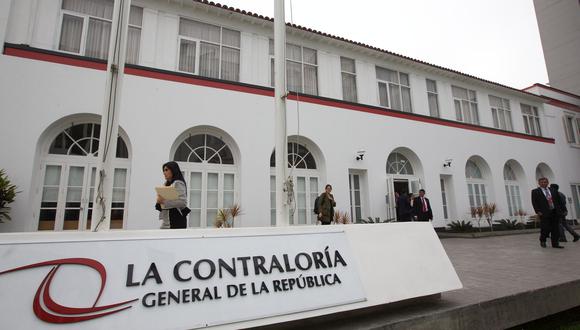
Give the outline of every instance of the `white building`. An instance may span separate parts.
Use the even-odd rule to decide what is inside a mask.
[[[534,0],[534,6],[540,34],[545,61],[550,82],[550,86],[569,92],[580,94],[580,52],[580,1],[574,0]]]
[[[493,201],[499,206],[496,219],[512,217],[519,208],[533,214],[529,194],[540,174],[561,185],[561,191],[574,198],[573,218],[580,214],[578,199],[580,180],[580,96],[569,94],[558,104],[540,87],[522,91],[359,43],[296,26],[287,27],[287,63],[288,87],[292,92],[288,102],[289,157],[295,186],[294,224],[315,224],[312,203],[327,182],[333,185],[338,210],[350,212],[354,218],[369,217],[394,218],[393,191],[416,191],[423,186],[434,208],[434,226],[443,227],[451,221],[471,218],[469,207]],[[274,207],[273,187],[274,111],[272,82],[272,19],[203,1],[167,1],[133,0],[130,24],[128,54],[121,113],[111,228],[137,229],[158,228],[154,187],[163,183],[161,165],[168,160],[178,160],[186,178],[189,194],[191,227],[212,226],[217,209],[239,203],[244,211],[236,226],[268,226],[273,223]],[[0,224],[0,231],[68,230],[90,228],[100,118],[105,86],[105,64],[112,13],[112,0],[17,0],[0,2],[0,39],[4,46],[0,61],[0,96],[2,104],[0,122],[0,164],[21,191],[12,205],[12,222]],[[567,139],[564,128],[569,122],[561,118],[572,118]],[[355,159],[360,148],[366,150],[362,160]]]

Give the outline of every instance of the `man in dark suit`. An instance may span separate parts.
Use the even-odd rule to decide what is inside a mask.
[[[413,213],[417,220],[418,221],[428,221],[433,219],[432,209],[428,198],[425,197],[425,190],[420,188],[419,192],[419,196],[413,200]]]
[[[412,209],[410,203],[410,196],[406,193],[402,192],[404,193],[401,193],[397,201],[397,205],[398,217],[397,221],[400,222],[406,222],[411,221],[412,211]]]
[[[550,235],[552,246],[554,248],[564,248],[559,245],[559,215],[561,208],[561,203],[559,193],[548,187],[549,182],[547,178],[541,178],[538,180],[539,188],[533,189],[531,194],[532,204],[535,212],[540,218],[540,225],[541,229],[540,238],[540,244],[545,249],[547,236]]]

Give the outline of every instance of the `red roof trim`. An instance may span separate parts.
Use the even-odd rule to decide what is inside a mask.
[[[504,136],[553,144],[556,142],[553,138],[539,137],[516,132],[512,132],[443,119],[392,110],[374,106],[359,104],[321,97],[293,93],[289,95],[289,99],[330,107],[357,111],[427,123]],[[271,97],[275,96],[272,88],[220,80],[175,72],[133,65],[126,65],[125,73],[136,76],[207,87],[234,91]],[[77,56],[45,50],[40,50],[26,46],[5,44],[4,54],[8,55],[55,63],[106,71],[106,63],[98,62],[87,59],[82,59]]]
[[[536,83],[533,85],[523,89],[524,90],[526,91],[534,87],[538,87],[546,89],[551,90],[558,93],[567,95],[575,98],[580,99],[580,95],[578,95],[565,91],[549,86],[540,83]]]
[[[547,103],[551,105],[569,110],[577,112],[580,112],[580,107],[569,103],[554,99],[550,98],[548,98],[548,102]]]
[[[538,95],[529,92],[504,85],[458,71],[419,60],[366,44],[316,30],[291,23],[286,23],[287,26],[311,33],[352,44],[362,47],[411,61],[449,72],[467,77],[489,84],[497,86],[530,96],[538,97]],[[272,18],[236,8],[205,0],[190,0],[193,2],[211,6],[248,16],[272,22],[275,20]]]
[[[107,67],[107,63],[103,61],[96,61],[88,59],[84,57],[77,56],[41,50],[24,46],[13,46],[5,45],[4,51],[4,55],[8,55],[36,60],[62,64],[73,66],[93,69],[105,71]]]

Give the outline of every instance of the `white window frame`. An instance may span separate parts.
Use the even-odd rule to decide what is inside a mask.
[[[376,78],[377,84],[377,90],[378,102],[379,106],[393,110],[398,111],[413,113],[413,102],[411,89],[410,78],[410,74],[403,72],[398,71],[379,66],[375,66],[375,73],[378,68],[394,72],[397,73],[398,83],[384,80]],[[391,84],[395,86],[399,89],[399,101],[401,105],[401,109],[392,109],[392,99],[389,88]],[[410,97],[409,104],[410,109],[408,111],[404,109],[403,97],[402,88],[408,88]],[[381,83],[385,85],[387,105],[381,104],[381,94],[380,87]],[[407,75],[408,85],[403,85],[401,82],[401,74]]]
[[[110,22],[112,26],[112,21],[105,18],[98,17],[72,11],[60,8],[60,13],[58,29],[58,35],[56,40],[54,49],[60,52],[77,55],[85,56],[86,40],[88,32],[88,23],[89,19],[93,18],[99,20]],[[60,48],[60,42],[62,35],[62,27],[65,14],[66,15],[78,17],[83,19],[83,25],[80,44],[78,54],[77,52],[62,50]]]
[[[494,127],[500,129],[509,131],[513,131],[513,124],[510,104],[508,99],[503,98],[492,95],[489,95],[490,106],[491,110]],[[493,98],[497,99],[501,105],[497,106],[492,105],[492,100]]]
[[[357,81],[356,66],[356,62],[354,59],[346,57],[341,56],[340,59],[341,74],[341,78],[342,94],[343,100],[351,102],[358,102],[358,90]],[[343,76],[346,76],[344,75],[354,78],[354,87],[355,85],[354,94],[354,99],[350,100],[347,100],[345,96],[345,88],[342,82],[343,82]],[[354,69],[353,73],[348,71],[343,70],[342,65],[342,63],[343,59],[348,61],[352,61]]]
[[[222,76],[222,61],[223,47],[228,48],[237,49],[239,52],[239,66],[241,69],[241,32],[238,30],[218,25],[187,17],[181,16],[180,20],[182,19],[215,26],[220,28],[220,42],[218,43],[211,41],[185,36],[179,34],[179,20],[178,25],[178,33],[176,63],[176,71],[188,74],[199,75],[200,65],[200,56],[201,42],[211,44],[219,47],[218,78],[212,77],[207,78],[220,79],[224,79]],[[196,43],[195,62],[195,68],[193,73],[188,71],[180,70],[180,54],[181,40],[191,41]],[[240,47],[223,44],[223,29],[225,28],[233,31],[240,32]],[[238,83],[240,76],[240,72],[238,72]],[[230,81],[236,81],[235,79]]]
[[[301,65],[301,91],[291,91],[306,94],[305,90],[305,74],[304,69],[305,65],[312,66],[316,67],[316,94],[310,94],[313,95],[319,95],[320,91],[319,81],[319,77],[318,50],[313,48],[303,46],[291,43],[286,43],[286,47],[289,45],[300,47],[301,53],[301,61],[299,62],[293,59],[285,58],[285,69],[288,62],[296,63]],[[269,49],[270,71],[270,86],[274,87],[275,80],[274,73],[274,48],[273,39],[269,39]],[[308,63],[304,63],[304,48],[310,49],[316,52],[316,64]],[[288,76],[286,73],[286,78],[285,85],[287,90],[290,91],[288,87]]]
[[[70,54],[76,55],[85,56],[86,46],[86,40],[88,32],[88,23],[91,18],[98,20],[109,22],[111,23],[111,29],[112,27],[112,19],[103,18],[73,11],[63,9],[61,4],[59,19],[57,38],[56,39],[54,49],[60,52]],[[79,48],[79,52],[74,52],[62,50],[60,48],[60,42],[62,34],[62,27],[64,15],[75,16],[83,19],[83,26],[81,36],[81,40]],[[133,24],[129,24],[129,27],[137,28],[141,31],[140,36],[142,42],[143,35],[142,32],[142,27],[143,23],[141,21],[141,27]],[[132,64],[139,64],[140,60],[141,53],[141,41],[140,45],[138,52],[139,56],[137,63]],[[138,7],[144,10],[144,8],[140,6],[131,5],[131,7]],[[107,52],[108,55],[108,49]]]
[[[524,125],[525,130],[526,134],[537,136],[542,136],[542,131],[539,113],[539,111],[537,107],[522,103],[520,103]],[[529,107],[529,113],[523,113],[528,111]]]
[[[426,87],[428,99],[427,98],[428,103],[429,111],[430,116],[439,118],[440,116],[440,108],[438,100],[437,80],[426,78]],[[435,102],[437,109],[432,109],[431,106],[431,102],[430,104],[429,99],[430,95],[435,97]],[[435,88],[433,91],[429,90],[429,82],[432,82]]]
[[[130,19],[128,25],[130,28],[139,29],[140,35],[140,39],[139,48],[137,51],[138,55],[137,56],[137,62],[135,63],[129,63],[132,64],[136,65],[140,64],[141,60],[141,47],[143,35],[142,31],[143,25],[143,16],[141,18],[141,25],[135,25],[130,23]],[[140,6],[131,5],[131,8],[136,7],[141,8],[143,14],[144,14],[144,8]]]
[[[580,116],[575,116],[577,115],[571,113],[565,112],[563,118],[563,124],[567,142],[572,146],[576,147],[580,147]]]
[[[456,117],[457,121],[475,125],[480,125],[479,110],[477,99],[477,93],[476,91],[454,85],[452,85],[452,95]],[[460,98],[453,95],[453,88],[464,90],[467,95],[467,99]],[[468,114],[471,120],[466,122],[466,114]],[[467,103],[468,109],[465,108],[465,103]],[[459,110],[458,112],[457,105],[459,103]],[[471,95],[474,95],[472,100]]]

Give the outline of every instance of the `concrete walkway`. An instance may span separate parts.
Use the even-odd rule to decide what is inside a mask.
[[[471,239],[452,238],[441,240],[464,286],[463,289],[442,294],[441,299],[411,304],[404,307],[384,307],[375,309],[363,315],[343,317],[335,314],[330,318],[276,326],[276,328],[361,329],[502,329],[518,325],[572,308],[580,305],[580,242],[561,243],[566,249],[540,248],[538,234],[520,235]]]

